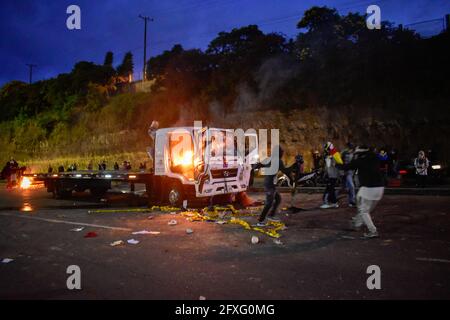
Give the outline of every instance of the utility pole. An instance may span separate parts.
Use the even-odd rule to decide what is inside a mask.
[[[145,16],[139,15],[139,19],[140,18],[144,20],[144,51],[143,76],[143,83],[146,79],[146,57],[147,39],[147,22],[149,21],[153,21],[153,18],[152,18]]]
[[[26,64],[29,68],[29,84],[33,83],[32,82],[32,77],[33,67],[35,67],[38,65],[30,64]]]

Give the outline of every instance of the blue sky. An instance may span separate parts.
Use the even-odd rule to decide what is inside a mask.
[[[28,62],[38,65],[34,72],[33,80],[46,79],[71,70],[75,62],[85,60],[102,64],[106,51],[114,51],[116,65],[121,61],[125,52],[131,50],[135,57],[135,77],[140,77],[143,57],[143,21],[137,17],[141,14],[153,17],[154,21],[149,23],[147,57],[156,55],[178,43],[182,44],[185,48],[205,48],[218,32],[250,24],[258,24],[264,32],[279,32],[292,37],[297,33],[295,26],[304,11],[314,5],[334,7],[342,14],[352,11],[364,12],[369,4],[378,4],[381,9],[382,19],[404,24],[439,18],[450,12],[450,0],[326,0],[322,1],[302,0],[110,0],[73,0],[69,1],[63,0],[2,0],[0,8],[0,86],[11,80],[28,81]],[[81,7],[81,30],[67,30],[66,25],[66,8],[73,3]],[[422,26],[439,29],[439,21]]]

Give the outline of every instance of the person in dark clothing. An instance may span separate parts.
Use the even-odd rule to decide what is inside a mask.
[[[114,164],[114,170],[117,171],[120,169],[119,166],[119,165],[116,161]]]
[[[276,181],[278,171],[284,172],[289,178],[291,174],[289,169],[285,167],[282,159],[283,153],[283,149],[279,146],[277,146],[272,149],[271,158],[270,162],[266,164],[258,164],[257,166],[260,168],[265,168],[270,167],[272,161],[277,160],[279,164],[277,172],[271,172],[270,174],[266,174],[264,180],[264,188],[266,195],[266,199],[264,207],[262,211],[258,220],[257,226],[259,227],[266,226],[265,220],[267,216],[270,221],[280,221],[275,216],[277,209],[281,202],[281,198],[280,194],[276,191]],[[278,148],[278,159],[274,159],[277,152],[276,148]]]
[[[315,150],[312,155],[313,159],[313,170],[317,171],[321,169],[322,165],[321,164],[322,160],[322,156],[320,154],[318,150]]]
[[[48,170],[47,172],[50,174],[53,172],[53,168],[49,163]]]
[[[389,162],[389,157],[386,151],[382,148],[378,154],[377,156],[380,161],[380,167],[379,169],[382,174],[383,179],[384,181],[384,185],[388,184],[387,183],[387,181]]]
[[[365,146],[356,147],[354,157],[350,163],[338,166],[344,170],[357,170],[360,184],[360,188],[357,194],[357,204],[358,212],[356,216],[352,218],[351,226],[355,229],[359,229],[364,223],[370,232],[364,234],[364,238],[374,238],[379,236],[377,229],[373,223],[370,214],[381,199],[384,193],[384,182],[382,174],[380,171],[380,160],[374,152]]]
[[[58,168],[58,172],[64,172],[64,166],[62,165],[61,164]]]

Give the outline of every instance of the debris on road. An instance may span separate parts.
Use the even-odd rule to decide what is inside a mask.
[[[86,228],[84,227],[80,227],[78,228],[74,228],[69,231],[77,232],[80,232]]]
[[[111,243],[110,242],[110,246],[117,246],[122,245],[125,243],[121,240],[117,240],[119,241],[115,241]]]
[[[150,217],[149,215],[147,219],[151,220],[152,219],[155,217],[152,215],[150,215]]]
[[[282,241],[278,239],[274,239],[273,242],[277,245],[283,245]]]
[[[252,236],[251,241],[252,244],[256,244],[259,243],[259,238],[255,236]]]
[[[188,234],[192,234],[193,232],[193,230],[189,228],[187,229],[186,230],[187,235]]]
[[[140,235],[151,234],[151,232],[146,230],[142,230],[140,231],[132,232],[133,235]]]
[[[177,225],[177,221],[175,220],[170,220],[168,223],[169,226],[172,226]]]
[[[6,264],[11,262],[15,260],[14,259],[8,258],[3,258],[2,261],[2,263]]]
[[[84,237],[85,238],[93,238],[98,236],[99,235],[95,232],[89,232],[85,234]]]
[[[131,244],[135,245],[139,243],[140,241],[134,239],[130,239],[126,241],[130,244]]]
[[[206,297],[202,296],[201,297],[200,295],[199,300],[206,300]]]

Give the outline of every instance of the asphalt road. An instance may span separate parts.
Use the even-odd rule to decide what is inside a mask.
[[[0,261],[6,257],[14,261],[0,264],[0,299],[198,299],[201,295],[209,299],[450,299],[450,197],[398,195],[385,196],[374,214],[374,220],[382,236],[378,239],[360,240],[361,233],[346,230],[349,218],[355,213],[355,209],[346,207],[346,199],[341,199],[341,209],[319,210],[320,194],[298,194],[296,205],[309,210],[294,214],[280,214],[288,229],[282,232],[281,245],[266,235],[236,225],[186,221],[184,217],[167,213],[87,213],[93,208],[106,205],[82,195],[70,200],[54,200],[42,189],[5,191],[4,185],[0,185]],[[69,265],[78,265],[81,269],[81,290],[68,290],[66,286],[67,275],[66,270]],[[372,264],[381,268],[381,290],[369,290],[366,285],[367,276],[366,270]],[[126,199],[117,195],[110,197],[112,207],[129,205]],[[112,241],[133,239],[141,241],[135,245],[109,246]],[[162,232],[157,235],[132,235],[131,232],[143,229]],[[99,235],[94,238],[84,238],[85,233],[93,231]],[[253,245],[250,238],[255,235],[261,242]],[[179,223],[170,227],[167,222],[174,219]],[[85,227],[81,232],[69,231],[78,227]],[[263,198],[261,194],[251,194],[255,198]],[[255,217],[248,217],[248,222],[255,222]],[[192,234],[185,233],[187,228],[193,229]],[[283,194],[283,200],[289,200],[289,195]]]

